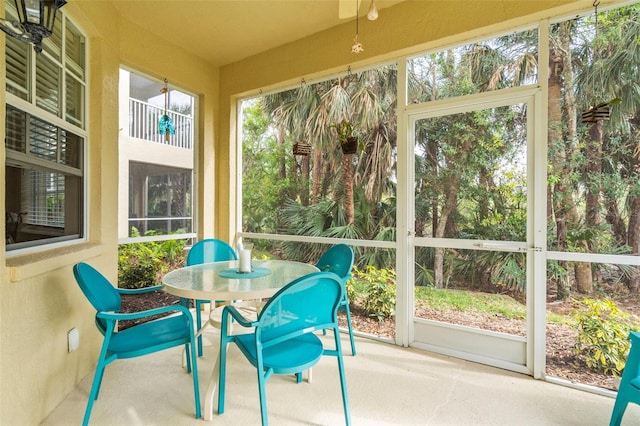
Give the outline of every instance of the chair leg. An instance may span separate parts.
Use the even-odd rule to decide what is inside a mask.
[[[268,417],[265,385],[267,373],[264,372],[264,368],[261,360],[259,360],[257,370],[258,383],[260,403],[261,415],[261,420],[262,426],[268,426]]]
[[[345,301],[345,302],[342,307],[345,310],[348,328],[350,339],[350,341],[352,356],[355,356],[356,354],[352,324],[350,310],[348,301]]]
[[[190,373],[192,370],[192,362],[190,358],[190,353],[192,352],[189,347],[189,344],[185,344],[184,352],[185,356],[186,367],[187,373]]]
[[[340,378],[344,412],[345,416],[345,423],[347,426],[351,426],[350,408],[349,410],[348,394],[345,375],[344,364],[339,334],[337,327],[334,331],[336,351],[337,353],[336,357],[337,359]]]
[[[91,414],[93,405],[98,396],[99,390],[101,386],[101,382],[106,365],[104,365],[101,359],[98,363],[92,384],[87,404],[83,421],[83,426],[88,426]]]
[[[612,414],[609,425],[612,426],[620,426],[625,411],[627,407],[629,401],[623,398],[617,398],[615,402],[614,408]]]
[[[193,365],[192,372],[194,389],[195,409],[195,413],[196,419],[202,418],[201,407],[199,387],[199,382],[197,364],[197,355],[192,343],[195,343],[195,338],[192,334],[191,344],[187,345],[186,352],[188,357],[191,353],[191,362],[189,362]],[[191,345],[191,348],[187,347]]]
[[[196,330],[199,331],[202,326],[201,309],[203,304],[208,303],[201,300],[195,300],[196,310]],[[201,333],[197,338],[197,347],[198,355],[200,358],[203,354],[203,341]]]
[[[221,344],[219,356],[217,363],[219,365],[218,380],[218,414],[220,415],[224,413],[225,393],[226,372],[227,342],[220,341],[220,346]]]

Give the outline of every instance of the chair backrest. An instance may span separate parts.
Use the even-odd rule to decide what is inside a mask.
[[[315,272],[299,278],[288,284],[276,293],[266,304],[259,315],[257,324],[255,328],[256,337],[265,347],[299,335],[330,327],[333,324],[337,324],[337,309],[342,297],[342,283],[340,277],[330,272]]]
[[[237,255],[232,247],[224,241],[216,239],[204,239],[194,244],[188,253],[186,262],[187,266],[218,261],[236,260],[238,259]]]
[[[320,271],[327,272],[332,272],[334,273],[344,280],[349,277],[354,261],[354,253],[350,246],[343,244],[337,244],[328,249],[320,258],[316,265]]]
[[[79,286],[86,297],[98,312],[108,311],[119,312],[121,307],[121,297],[117,290],[101,273],[91,266],[82,262],[74,265],[73,270],[74,276]],[[96,318],[96,323],[101,332],[104,334],[106,329],[106,324],[102,321]]]

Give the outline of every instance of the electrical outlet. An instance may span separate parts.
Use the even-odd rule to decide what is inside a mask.
[[[78,349],[79,345],[79,333],[78,329],[74,327],[68,332],[68,352],[70,353]]]

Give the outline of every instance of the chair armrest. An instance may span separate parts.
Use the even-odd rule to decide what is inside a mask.
[[[163,285],[156,285],[158,286],[147,287],[135,289],[131,289],[117,288],[117,291],[122,295],[132,295],[148,293],[156,291],[159,291],[163,289]]]
[[[147,317],[160,314],[172,312],[180,312],[188,317],[189,321],[192,322],[192,318],[189,310],[183,306],[177,305],[173,305],[171,306],[165,306],[148,310],[129,313],[119,313],[111,311],[109,312],[104,311],[96,313],[96,317],[107,320],[129,320]]]
[[[255,327],[256,322],[248,321],[238,310],[235,306],[231,305],[224,306],[224,309],[222,315],[224,318],[225,314],[229,314],[236,320],[238,324],[244,327],[250,328],[251,327]]]

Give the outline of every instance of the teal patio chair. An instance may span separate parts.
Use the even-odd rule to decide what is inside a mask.
[[[236,253],[232,247],[224,241],[216,239],[205,239],[199,241],[189,250],[186,261],[187,266],[219,261],[224,261],[237,260],[238,258]],[[202,329],[202,324],[201,307],[204,304],[213,302],[209,300],[195,300],[196,324],[197,331]],[[202,337],[200,334],[197,339],[198,356],[202,356],[203,352],[202,343]],[[181,304],[188,307],[189,302],[188,299],[181,298]]]
[[[104,337],[82,425],[88,425],[94,402],[98,396],[106,366],[116,360],[137,357],[185,344],[187,356],[187,371],[192,372],[195,402],[196,418],[201,418],[201,411],[195,347],[195,337],[192,317],[190,311],[182,306],[167,306],[134,313],[119,313],[121,306],[121,293],[132,294],[133,290],[123,291],[116,288],[98,271],[86,263],[79,263],[73,266],[74,276],[83,293],[96,310],[95,324]],[[174,312],[178,313],[130,327],[122,331],[116,332],[117,321],[137,319]]]
[[[342,280],[343,290],[343,297],[338,309],[345,311],[349,333],[352,356],[356,354],[349,303],[346,288],[346,283],[351,277],[351,271],[354,261],[354,252],[350,247],[344,244],[338,244],[328,249],[319,259],[315,266],[321,271],[332,272],[339,276]]]
[[[627,406],[630,402],[640,404],[640,332],[631,332],[629,336],[631,341],[631,345],[622,376],[610,421],[610,426],[619,426]]]
[[[340,379],[343,405],[346,424],[350,426],[350,414],[343,358],[338,327],[337,311],[342,298],[343,288],[341,278],[331,272],[315,272],[293,281],[277,292],[263,307],[256,321],[248,321],[233,305],[225,306],[222,316],[220,351],[220,364],[218,394],[218,414],[224,414],[227,347],[229,343],[235,343],[246,358],[257,370],[258,385],[262,425],[268,425],[266,394],[265,390],[266,380],[273,374],[294,374],[307,369],[318,363],[323,355],[336,356]],[[326,329],[333,329],[335,349],[324,349],[321,339],[313,332]],[[234,325],[254,330],[246,334],[228,334],[229,321],[234,321]]]

